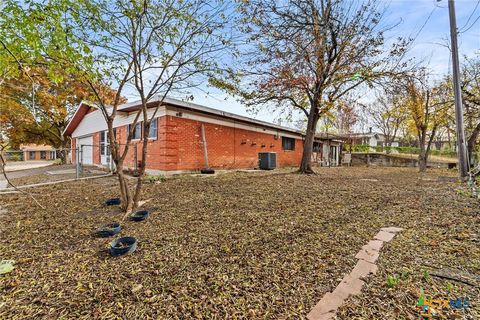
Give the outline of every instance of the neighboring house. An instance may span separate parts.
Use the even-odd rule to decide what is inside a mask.
[[[205,164],[201,129],[204,125],[209,166],[216,169],[253,168],[258,167],[258,152],[276,152],[277,167],[298,166],[302,158],[304,134],[297,130],[203,106],[174,99],[166,98],[156,114],[151,127],[148,151],[147,171],[153,173],[175,173],[193,171],[204,168]],[[82,164],[93,165],[109,165],[110,157],[106,123],[100,110],[91,104],[81,103],[64,132],[65,135],[72,137],[72,149],[81,148]],[[125,144],[129,128],[137,112],[141,108],[140,101],[119,105],[114,124],[117,141],[121,144]],[[133,144],[126,158],[125,165],[132,168],[135,164],[135,159],[141,162],[142,127],[139,123],[135,130]],[[335,163],[339,163],[340,143],[319,137],[315,141],[322,146],[328,142],[337,149]],[[159,101],[157,98],[149,102],[150,109],[148,113],[151,117]],[[71,159],[76,163],[76,156],[74,152]]]
[[[56,159],[56,153],[55,149],[51,146],[47,145],[27,144],[21,144],[19,148],[23,155],[23,161],[32,160],[52,160]]]
[[[314,143],[313,150],[314,152],[312,161],[321,165],[322,166],[338,166],[341,160],[341,156],[342,146],[344,142],[342,138],[334,134],[322,133],[318,133],[316,136],[316,140]]]
[[[353,145],[367,145],[371,147],[382,147],[386,146],[386,137],[384,134],[371,131],[367,133],[357,133],[345,134],[341,135],[347,142]],[[399,142],[396,140],[391,143],[391,147],[399,147]]]

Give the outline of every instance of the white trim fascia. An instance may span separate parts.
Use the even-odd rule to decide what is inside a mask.
[[[180,119],[184,119],[203,122],[213,124],[240,129],[241,129],[258,133],[270,134],[275,135],[293,138],[301,140],[303,139],[303,134],[293,134],[290,132],[286,132],[283,130],[273,130],[265,128],[265,126],[259,125],[258,126],[248,125],[244,123],[236,122],[235,120],[227,119],[218,119],[198,114],[199,113],[186,112],[182,110],[182,116],[177,116],[178,111],[167,107],[166,115],[174,117]]]

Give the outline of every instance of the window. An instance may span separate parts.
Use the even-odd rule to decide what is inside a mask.
[[[137,123],[133,132],[132,140],[137,140],[141,138],[141,122],[140,122],[138,123]],[[128,125],[128,132],[130,132],[131,126],[132,125]]]
[[[105,144],[107,133],[106,131],[102,131],[101,133],[100,131],[100,153],[102,156],[105,155]]]
[[[31,160],[35,160],[35,151],[30,151],[29,154],[29,159]]]
[[[41,151],[40,154],[40,158],[42,159],[46,159],[46,151]]]
[[[150,139],[157,139],[157,119],[159,118],[156,118],[152,120],[150,125],[149,136]]]
[[[56,152],[54,151],[50,151],[50,159],[55,159],[56,157]]]
[[[295,140],[294,138],[282,137],[282,149],[285,150],[295,150]]]

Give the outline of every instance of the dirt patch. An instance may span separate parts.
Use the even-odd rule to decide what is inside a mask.
[[[465,188],[457,182],[421,180],[415,170],[402,168],[318,168],[319,175],[305,176],[291,173],[268,175],[241,173],[220,175],[210,179],[187,177],[168,179],[158,184],[147,184],[143,198],[153,198],[144,206],[151,214],[148,220],[138,223],[127,221],[122,224],[122,236],[135,236],[139,241],[137,252],[124,257],[111,258],[106,250],[111,239],[92,238],[92,233],[103,224],[120,221],[123,213],[102,204],[104,200],[118,195],[114,178],[82,181],[34,189],[38,199],[48,210],[40,212],[25,195],[17,194],[0,197],[0,205],[9,204],[9,215],[3,217],[0,227],[2,245],[1,258],[17,260],[16,270],[0,279],[0,318],[110,318],[218,319],[235,318],[264,319],[302,319],[325,293],[332,290],[356,263],[355,255],[382,227],[394,225],[405,229],[393,242],[385,245],[378,261],[379,270],[376,276],[369,278],[361,295],[347,300],[337,316],[341,319],[394,319],[416,317],[415,303],[421,288],[428,294],[440,296],[447,290],[446,281],[423,276],[427,265],[446,265],[479,274],[480,248],[472,239],[479,231],[479,202],[458,191]],[[467,295],[474,307],[465,312],[478,316],[478,288],[455,283],[452,295]],[[387,276],[399,273],[405,275],[394,288],[387,285]],[[446,171],[432,171],[431,177],[455,175]],[[360,179],[378,179],[375,183]]]

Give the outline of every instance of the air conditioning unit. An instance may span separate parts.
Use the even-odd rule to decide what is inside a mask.
[[[262,170],[272,170],[276,168],[276,153],[274,152],[262,152],[258,154],[259,158],[259,168]]]

